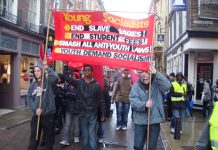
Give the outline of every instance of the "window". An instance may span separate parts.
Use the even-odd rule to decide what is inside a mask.
[[[21,56],[20,74],[20,92],[22,93],[26,93],[30,84],[33,80],[33,76],[32,71],[34,65],[37,60],[37,58],[25,56]]]
[[[37,32],[39,31],[39,27],[37,25],[37,0],[30,0],[29,7],[28,15],[28,19],[27,28],[33,31]]]
[[[29,6],[29,10],[28,17],[29,22],[35,24],[36,20],[36,14],[37,16],[36,10],[37,0],[30,0]]]
[[[22,51],[28,53],[34,54],[38,55],[39,53],[39,45],[40,44],[36,43],[23,39],[22,42]]]
[[[217,12],[218,6],[218,1],[216,0],[199,0],[198,7],[198,13],[200,18],[214,19],[218,20],[218,10]]]
[[[10,55],[6,55],[0,54],[0,84],[8,84],[10,83],[11,67],[11,59]]]
[[[68,1],[67,8],[67,9],[72,10],[73,10],[73,6],[72,2]]]
[[[35,43],[32,43],[32,46],[31,53],[36,54],[38,55],[39,53],[39,44]]]
[[[14,0],[0,0],[0,16],[1,16],[10,21],[14,23],[18,22],[17,21],[16,10],[12,10],[15,9],[16,9],[14,5],[15,5]]]
[[[24,56],[21,56],[21,60],[20,71],[20,85],[21,93],[26,92],[27,92],[28,84],[29,77],[28,72],[28,57]]]
[[[22,40],[22,51],[26,52],[30,52],[31,46],[31,42],[27,40]]]
[[[1,36],[0,42],[0,46],[6,48],[10,49],[17,50],[17,39],[14,37],[9,35],[3,34]]]

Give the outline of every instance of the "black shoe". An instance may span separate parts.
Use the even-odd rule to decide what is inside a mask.
[[[41,147],[44,147],[45,146],[45,142],[43,140],[40,144]]]

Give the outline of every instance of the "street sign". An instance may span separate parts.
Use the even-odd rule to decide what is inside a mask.
[[[188,0],[172,0],[172,7],[173,11],[186,11],[187,7],[186,9],[187,1]]]
[[[162,42],[164,41],[164,35],[162,34],[158,34],[157,37],[157,41]]]

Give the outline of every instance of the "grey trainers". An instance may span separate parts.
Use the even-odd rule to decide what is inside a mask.
[[[74,137],[74,143],[79,143],[79,137]]]
[[[68,141],[64,140],[63,139],[60,143],[61,145],[68,146],[70,145]]]

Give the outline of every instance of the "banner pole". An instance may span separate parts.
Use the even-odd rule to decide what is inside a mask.
[[[148,120],[147,129],[147,133],[146,150],[149,150],[149,145],[150,131],[150,113],[151,109],[149,106],[148,111]],[[150,67],[152,67],[153,60],[154,46],[155,28],[156,23],[155,20],[155,16],[157,15],[154,15],[154,21],[153,36],[152,46],[151,53],[151,60]],[[149,96],[148,100],[151,100],[151,90],[152,82],[151,84],[152,79],[152,75],[150,72],[149,83]]]
[[[48,29],[50,29],[51,11],[49,11],[48,19],[47,28],[46,39],[46,43],[44,53],[44,60],[48,59],[46,58],[47,54],[48,43],[49,32],[50,30]],[[44,81],[45,69],[43,69],[42,74],[41,85],[40,90],[41,88],[40,93],[39,108],[40,109],[41,109],[42,101],[42,97],[43,89]],[[40,116],[38,116],[37,125],[36,140],[37,141],[39,137],[38,138],[39,134],[39,128],[40,120]]]

